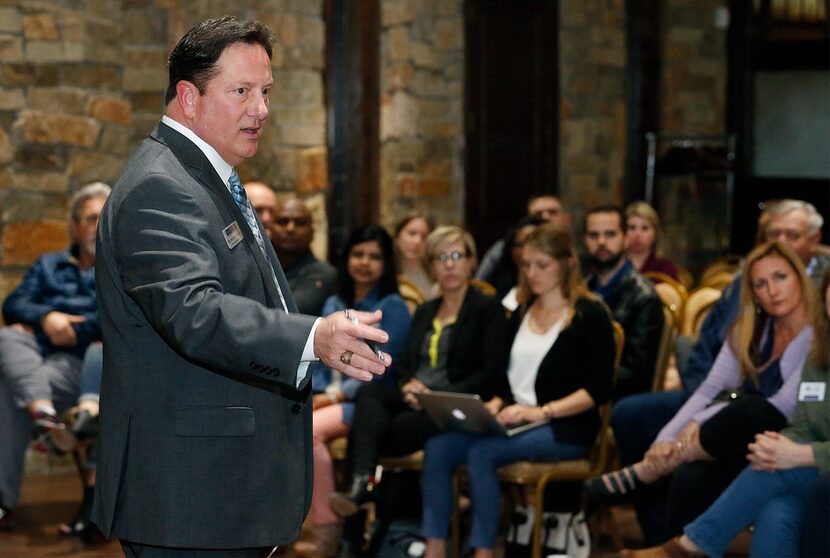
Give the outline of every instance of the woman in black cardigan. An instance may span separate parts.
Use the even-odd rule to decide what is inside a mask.
[[[357,393],[355,415],[348,446],[348,459],[352,474],[351,490],[347,493],[334,493],[331,498],[332,507],[341,516],[350,516],[370,497],[373,481],[372,476],[380,456],[397,456],[409,454],[422,448],[428,438],[439,431],[434,423],[420,408],[414,394],[419,392],[442,391],[474,393],[490,398],[500,367],[500,345],[505,333],[506,321],[499,301],[468,285],[476,264],[476,250],[471,235],[459,227],[445,226],[436,229],[428,236],[426,250],[430,270],[442,293],[440,298],[421,304],[413,317],[406,346],[398,364],[399,390],[378,382],[363,385]]]
[[[610,397],[613,379],[614,344],[611,320],[605,306],[588,291],[581,277],[569,233],[547,223],[528,235],[523,248],[523,268],[520,280],[519,300],[524,303],[511,319],[511,330],[501,350],[510,357],[494,397],[486,405],[502,424],[509,426],[545,420],[549,422],[510,437],[502,435],[480,435],[457,431],[448,432],[432,438],[427,442],[422,482],[424,508],[422,529],[427,541],[426,558],[443,557],[446,553],[446,540],[452,507],[452,475],[457,466],[466,464],[470,482],[473,520],[471,538],[476,558],[493,557],[500,510],[500,491],[497,468],[508,463],[524,460],[557,460],[581,458],[588,453],[600,427],[598,407]]]

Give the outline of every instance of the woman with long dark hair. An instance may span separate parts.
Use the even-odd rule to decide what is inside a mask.
[[[338,293],[327,298],[321,315],[326,316],[349,308],[369,312],[381,310],[383,314],[379,327],[389,334],[389,342],[381,348],[392,357],[392,364],[383,376],[376,377],[374,381],[394,385],[396,362],[405,343],[411,320],[406,304],[399,294],[393,244],[386,230],[376,224],[356,228],[349,237],[341,253],[338,270]],[[328,556],[335,554],[340,537],[341,526],[339,518],[329,506],[329,497],[334,488],[333,468],[327,445],[329,441],[347,435],[350,429],[354,414],[354,397],[361,382],[350,378],[343,380],[339,373],[319,364],[313,374],[314,391],[322,392],[314,396],[313,430],[314,488],[312,499],[313,528],[315,541],[296,543],[294,551],[301,555]]]

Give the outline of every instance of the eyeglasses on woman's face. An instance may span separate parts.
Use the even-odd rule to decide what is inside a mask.
[[[455,263],[467,258],[467,254],[465,252],[457,251],[451,251],[453,252],[437,254],[433,258],[434,260],[441,263],[446,265],[449,261]]]

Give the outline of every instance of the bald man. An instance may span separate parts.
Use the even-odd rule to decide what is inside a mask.
[[[314,236],[313,222],[311,213],[307,206],[298,197],[276,202],[273,212],[273,224],[268,228],[271,241],[282,265],[290,287],[301,313],[319,316],[326,298],[335,293],[337,272],[334,267],[326,262],[318,261],[309,248]],[[256,205],[252,197],[251,202]]]
[[[269,237],[273,240],[272,228],[274,211],[277,204],[276,194],[271,187],[261,182],[249,182],[244,185],[244,188],[253,208],[258,215]]]

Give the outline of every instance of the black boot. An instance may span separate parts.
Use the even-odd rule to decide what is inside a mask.
[[[355,514],[360,506],[371,500],[375,484],[374,479],[368,474],[353,476],[351,487],[347,493],[335,492],[330,496],[330,503],[335,512],[342,517],[349,517]]]

